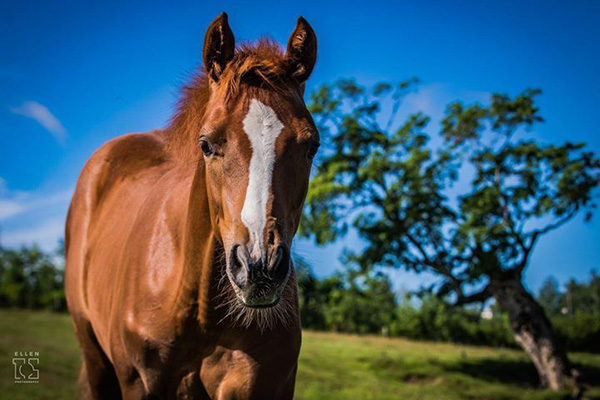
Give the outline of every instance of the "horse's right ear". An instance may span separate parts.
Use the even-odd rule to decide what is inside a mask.
[[[205,68],[209,77],[217,83],[228,62],[233,58],[235,50],[235,41],[233,33],[229,26],[227,14],[223,12],[212,22],[207,31],[204,38],[203,59]]]
[[[303,17],[299,17],[295,28],[289,39],[286,52],[291,74],[301,83],[307,80],[313,69],[316,61],[317,53],[317,40],[315,32],[307,21]]]

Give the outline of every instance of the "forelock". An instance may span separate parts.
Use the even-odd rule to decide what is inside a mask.
[[[273,40],[264,38],[254,43],[243,44],[236,49],[236,54],[223,73],[216,89],[218,95],[227,100],[236,95],[244,83],[255,86],[266,87],[282,94],[291,94],[295,82],[289,71],[289,64],[286,60],[284,52],[280,45]]]

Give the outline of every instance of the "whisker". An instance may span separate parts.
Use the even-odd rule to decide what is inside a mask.
[[[222,289],[217,297],[220,302],[216,308],[226,308],[225,313],[218,323],[219,324],[229,321],[232,325],[247,329],[254,326],[262,333],[280,327],[288,328],[298,317],[298,313],[295,306],[294,286],[296,285],[296,281],[292,275],[288,281],[281,295],[279,303],[273,307],[265,308],[252,308],[245,306],[235,293],[234,289],[226,278],[221,277],[219,285]],[[224,282],[229,283],[223,287]]]

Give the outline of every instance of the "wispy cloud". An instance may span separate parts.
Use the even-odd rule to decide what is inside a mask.
[[[433,82],[418,87],[418,90],[407,95],[403,105],[405,112],[410,113],[420,111],[432,117],[433,121],[438,121],[443,118],[447,105],[453,101],[460,100],[469,104],[473,102],[485,103],[489,101],[491,93],[487,92],[459,89],[445,83],[439,82]]]
[[[53,115],[47,107],[35,101],[28,101],[17,107],[10,107],[10,111],[17,115],[21,115],[34,120],[44,127],[54,138],[60,145],[64,145],[67,136],[67,132],[60,120]]]
[[[4,199],[0,199],[0,221],[11,218],[12,217],[18,215],[22,213],[26,210],[26,207],[22,204],[16,201]]]
[[[31,226],[13,230],[2,232],[2,245],[9,247],[17,247],[25,245],[31,245],[35,244],[40,246],[43,250],[52,250],[56,248],[58,241],[64,234],[64,220],[60,218],[52,218]]]
[[[6,195],[0,194],[0,222],[13,218],[18,217],[23,214],[35,210],[42,210],[57,205],[63,205],[68,204],[72,194],[72,189],[68,189],[50,193],[16,192]]]
[[[2,246],[15,247],[26,245],[37,244],[46,250],[53,250],[64,233],[64,222],[72,192],[72,188],[55,191],[24,191],[10,190],[0,176],[0,222],[1,232],[0,241]]]

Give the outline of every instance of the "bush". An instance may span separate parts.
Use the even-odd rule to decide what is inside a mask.
[[[416,306],[406,300],[398,307],[395,320],[391,327],[390,333],[395,336],[400,336],[417,340],[426,340],[468,344],[494,346],[515,347],[515,343],[507,320],[505,316],[496,316],[490,320],[482,319],[478,310],[463,308],[453,308],[445,301],[433,296],[429,296],[421,299],[420,305]]]
[[[556,333],[563,342],[568,350],[573,351],[583,351],[600,353],[600,314],[578,312],[573,315],[555,316],[551,319]]]
[[[317,279],[306,262],[296,258],[295,263],[297,280],[299,287],[299,301],[302,324],[305,329],[335,331],[359,334],[381,334],[403,337],[416,340],[425,340],[497,347],[517,347],[507,316],[495,306],[492,319],[483,319],[478,308],[452,307],[448,301],[432,295],[425,295],[415,302],[408,296],[398,303],[387,278],[380,274],[366,277],[355,274],[351,271],[322,279]],[[587,351],[600,352],[600,313],[591,313],[589,308],[577,307],[574,315],[553,315],[551,319],[558,336],[570,351]],[[597,288],[597,275],[593,274],[589,289]],[[555,294],[545,296],[556,304]],[[597,290],[586,291],[595,295]],[[588,304],[587,300],[580,304]]]
[[[33,309],[46,309],[56,311],[66,311],[66,302],[63,287],[64,272],[62,267],[57,266],[58,262],[50,255],[45,253],[36,246],[24,247],[18,250],[6,249],[0,249],[0,307],[9,307]]]

